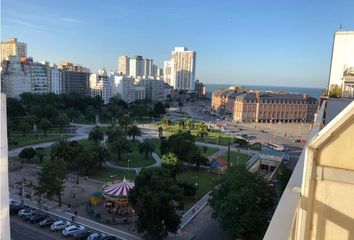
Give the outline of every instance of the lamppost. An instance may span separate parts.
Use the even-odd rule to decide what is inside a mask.
[[[134,219],[135,215],[135,211],[133,208],[132,212],[133,216],[133,226],[132,230],[135,231],[135,220],[134,222],[135,218]]]

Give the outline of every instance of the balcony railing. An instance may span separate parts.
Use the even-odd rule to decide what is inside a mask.
[[[299,205],[300,201],[300,197],[302,182],[303,173],[305,158],[305,150],[307,145],[314,136],[322,129],[324,120],[325,112],[325,101],[321,106],[320,110],[315,118],[313,126],[311,131],[308,137],[308,141],[303,150],[291,177],[284,191],[276,209],[274,213],[263,240],[285,239],[289,239],[294,233],[293,225]]]

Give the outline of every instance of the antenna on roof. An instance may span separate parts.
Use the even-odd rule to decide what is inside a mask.
[[[339,27],[339,30],[343,30],[342,22]]]

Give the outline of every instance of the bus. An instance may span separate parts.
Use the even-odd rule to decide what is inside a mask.
[[[269,141],[269,142],[264,144],[264,146],[276,151],[284,151],[285,149],[283,145],[273,142]]]

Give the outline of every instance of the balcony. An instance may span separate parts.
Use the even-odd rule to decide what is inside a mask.
[[[265,235],[263,239],[354,239],[354,209],[352,204],[352,200],[354,196],[354,153],[352,150],[354,139],[354,102],[342,106],[343,111],[336,109],[339,113],[333,118],[332,108],[329,102],[323,102],[317,115],[306,145],[300,157],[296,167],[281,198]]]

